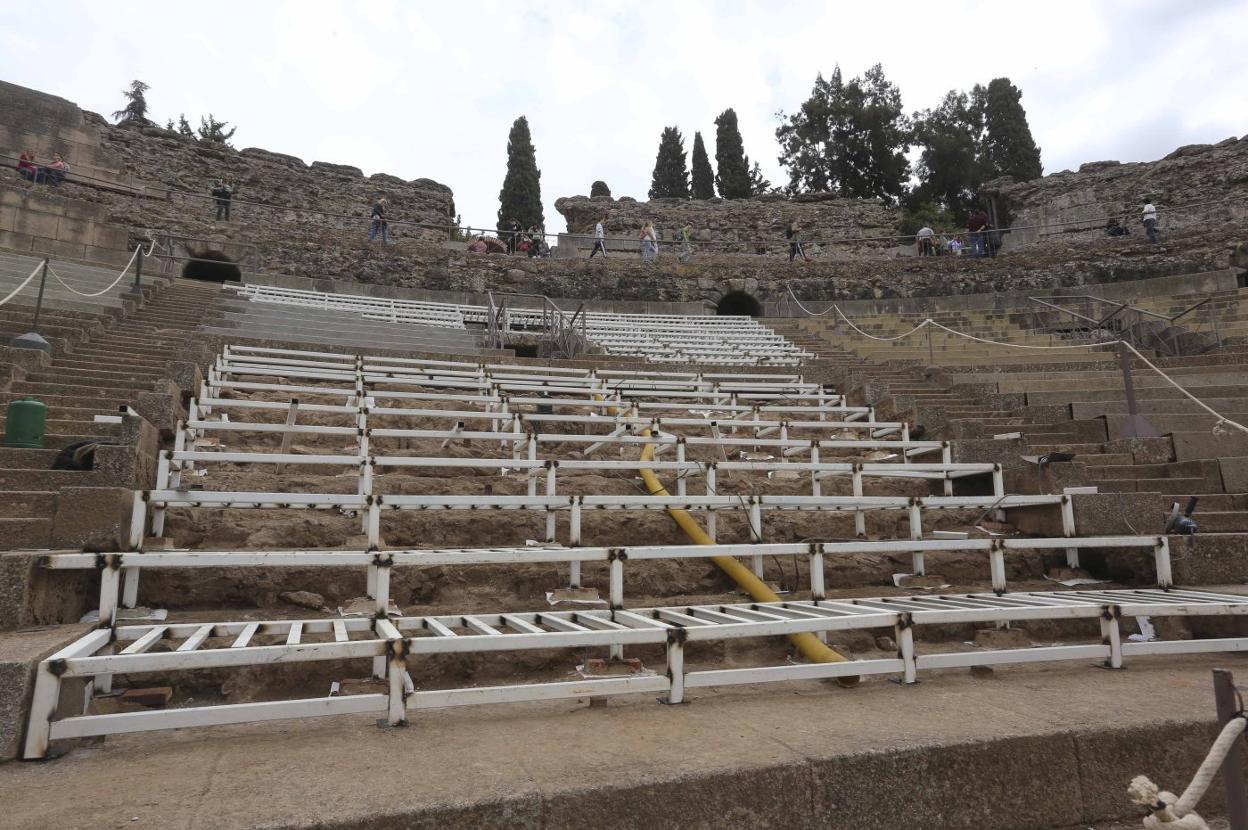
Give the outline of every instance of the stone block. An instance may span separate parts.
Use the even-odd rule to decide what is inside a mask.
[[[135,409],[144,419],[157,428],[162,436],[171,438],[179,420],[185,416],[185,409],[183,405],[183,393],[179,386],[169,379],[162,379],[156,383],[158,388],[152,391],[139,393],[133,405]]]
[[[1060,494],[1068,487],[1086,486],[1090,483],[1086,464],[1076,461],[1054,463],[1045,465],[1041,468],[1034,464],[1025,463],[1021,466],[1006,471],[1005,489],[1006,493],[1031,494]]]
[[[1113,493],[1072,495],[1075,517],[1075,523],[1079,535],[1129,535],[1159,533],[1164,529],[1165,521],[1164,510],[1160,509],[1157,494]]]
[[[57,501],[57,510],[53,519],[52,546],[56,548],[112,552],[127,549],[135,487],[108,487],[66,487],[61,489]],[[97,450],[97,466],[102,449]]]
[[[1082,792],[1073,782],[1079,771],[1074,741],[1047,736],[1027,736],[933,748],[923,747],[839,756],[813,762],[815,827],[869,830],[928,827],[946,830],[1027,830],[1074,825],[1080,821]]]
[[[6,633],[0,637],[0,762],[19,758],[24,737],[31,698],[33,691],[35,670],[39,662],[67,645],[91,629],[89,625],[74,625],[55,628]]]
[[[1228,457],[1248,456],[1248,435],[1235,430],[1222,435],[1215,434],[1210,430],[1186,432],[1175,432],[1170,436],[1173,442],[1175,460],[1180,461]]]
[[[31,251],[33,245],[34,237],[29,234],[6,230],[0,230],[0,248],[23,253]]]
[[[1012,508],[1006,510],[1006,520],[1020,531],[1029,535],[1055,537],[1063,536],[1063,524],[1059,505],[1043,505]]]
[[[1204,535],[1199,534],[1192,536],[1170,536],[1173,574],[1177,585],[1240,585],[1248,583],[1248,536],[1241,534],[1216,534]],[[1199,511],[1195,516],[1199,525]]]
[[[73,623],[80,619],[83,613],[96,605],[98,589],[96,574],[92,571],[50,571],[39,566],[43,551],[22,551],[0,552],[0,631],[29,626]]]
[[[59,217],[54,214],[46,213],[39,210],[18,210],[13,229],[18,232],[48,239],[56,239],[59,225]]]
[[[1105,452],[1113,454],[1122,453],[1131,453],[1136,464],[1153,464],[1168,463],[1175,460],[1174,443],[1170,435],[1156,438],[1119,438],[1106,442]]]
[[[1248,457],[1243,456],[1219,458],[1217,462],[1220,471],[1223,491],[1229,493],[1248,493]]]
[[[1020,457],[1029,451],[1025,438],[1020,438],[999,440],[990,438],[960,439],[951,442],[951,454],[953,462],[980,463],[1000,463],[1004,469],[1016,468],[1025,465]],[[1003,428],[1001,432],[1009,432],[1008,428]]]
[[[61,241],[77,243],[84,245],[90,244],[92,227],[94,223],[83,219],[65,215],[60,217],[57,227],[56,238]]]
[[[11,206],[0,206],[0,231],[7,231],[11,232],[15,230],[16,216],[16,209]]]

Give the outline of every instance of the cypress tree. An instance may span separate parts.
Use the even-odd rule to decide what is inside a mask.
[[[1020,182],[1038,178],[1042,175],[1040,152],[1034,141],[1021,100],[1022,92],[1005,77],[992,80],[986,88],[977,85],[972,93],[975,101],[982,110],[985,132],[981,152],[982,165],[994,176],[1008,175]]]
[[[751,194],[749,171],[746,165],[742,138],[738,126],[738,120],[735,111],[729,107],[715,119],[716,128],[716,161],[718,172],[716,176],[716,182],[720,196],[727,199],[748,198]]]
[[[714,197],[715,176],[700,132],[696,132],[691,157],[692,197],[701,200],[710,199]]]
[[[591,185],[590,194],[590,198],[601,197],[611,198],[611,192],[608,185],[603,180],[596,180]]]
[[[142,124],[150,123],[146,117],[148,106],[144,94],[150,89],[149,85],[139,80],[133,80],[127,89],[121,92],[128,102],[123,109],[113,113],[113,117],[120,123],[134,122]]]
[[[509,229],[510,219],[517,219],[525,228],[535,225],[545,225],[540,192],[540,172],[537,167],[534,148],[528,123],[524,115],[515,120],[509,134],[507,172],[499,195],[500,205],[497,220],[497,228],[501,232]]]
[[[650,199],[663,198],[678,198],[687,199],[689,195],[688,171],[686,165],[686,155],[683,145],[683,138],[677,127],[665,127],[662,133],[652,177],[652,183],[648,195]]]

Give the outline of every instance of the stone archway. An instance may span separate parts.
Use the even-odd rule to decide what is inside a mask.
[[[223,253],[213,250],[197,253],[191,250],[181,273],[183,278],[217,282],[241,282],[241,271],[236,263]]]
[[[751,294],[743,290],[733,290],[725,294],[720,298],[715,307],[717,315],[733,315],[759,317],[763,316],[763,307],[760,301]]]

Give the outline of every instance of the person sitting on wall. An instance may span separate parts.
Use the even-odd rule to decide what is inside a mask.
[[[52,159],[52,163],[45,167],[40,168],[43,176],[44,181],[55,186],[61,184],[64,180],[69,171],[69,167],[62,157],[59,153],[54,153]]]
[[[916,243],[918,256],[922,257],[935,255],[933,240],[934,238],[934,230],[928,226],[921,227],[916,235]]]
[[[483,254],[487,252],[487,247],[486,243],[482,237],[478,236],[470,243],[467,250],[472,253],[476,253]]]
[[[28,150],[21,153],[16,166],[17,171],[21,177],[33,183],[38,181],[40,174],[33,151]]]
[[[955,236],[949,240],[948,249],[950,255],[961,256],[964,245],[960,236]]]
[[[1105,227],[1106,235],[1110,237],[1119,237],[1129,235],[1129,229],[1121,224],[1118,218],[1114,217],[1109,219]]]
[[[385,217],[385,205],[386,201],[385,197],[379,197],[372,210],[370,217],[370,229],[368,239],[371,243],[379,234],[383,244],[388,244],[388,224]]]

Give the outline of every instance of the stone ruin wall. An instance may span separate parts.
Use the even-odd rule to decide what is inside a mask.
[[[1084,164],[1076,171],[1063,171],[1020,184],[1006,177],[986,184],[980,191],[1007,209],[1013,226],[1040,226],[1011,234],[1010,245],[1046,241],[1056,235],[1086,237],[1101,236],[1108,217],[1117,216],[1136,238],[1144,236],[1139,214],[1146,198],[1151,198],[1161,211],[1158,227],[1164,235],[1169,230],[1248,221],[1248,135],[1241,139],[1229,138],[1216,144],[1186,145],[1157,161],[1125,163],[1108,160]],[[1204,206],[1185,209],[1181,207],[1200,203]]]
[[[605,233],[608,237],[622,237],[629,241],[620,247],[634,247],[644,221],[653,221],[660,240],[673,240],[676,231],[689,222],[698,242],[715,244],[697,245],[699,251],[752,254],[778,251],[787,248],[784,232],[791,222],[798,222],[808,256],[830,255],[851,258],[865,254],[878,255],[881,249],[895,247],[895,241],[848,245],[822,244],[822,240],[895,236],[901,212],[876,200],[845,199],[826,194],[808,194],[790,198],[777,194],[730,200],[716,198],[708,200],[658,199],[643,202],[627,197],[618,198],[573,196],[557,199],[555,205],[567,222],[567,234],[560,237],[561,248],[573,243],[587,251],[593,242],[585,239],[601,215],[606,214]]]

